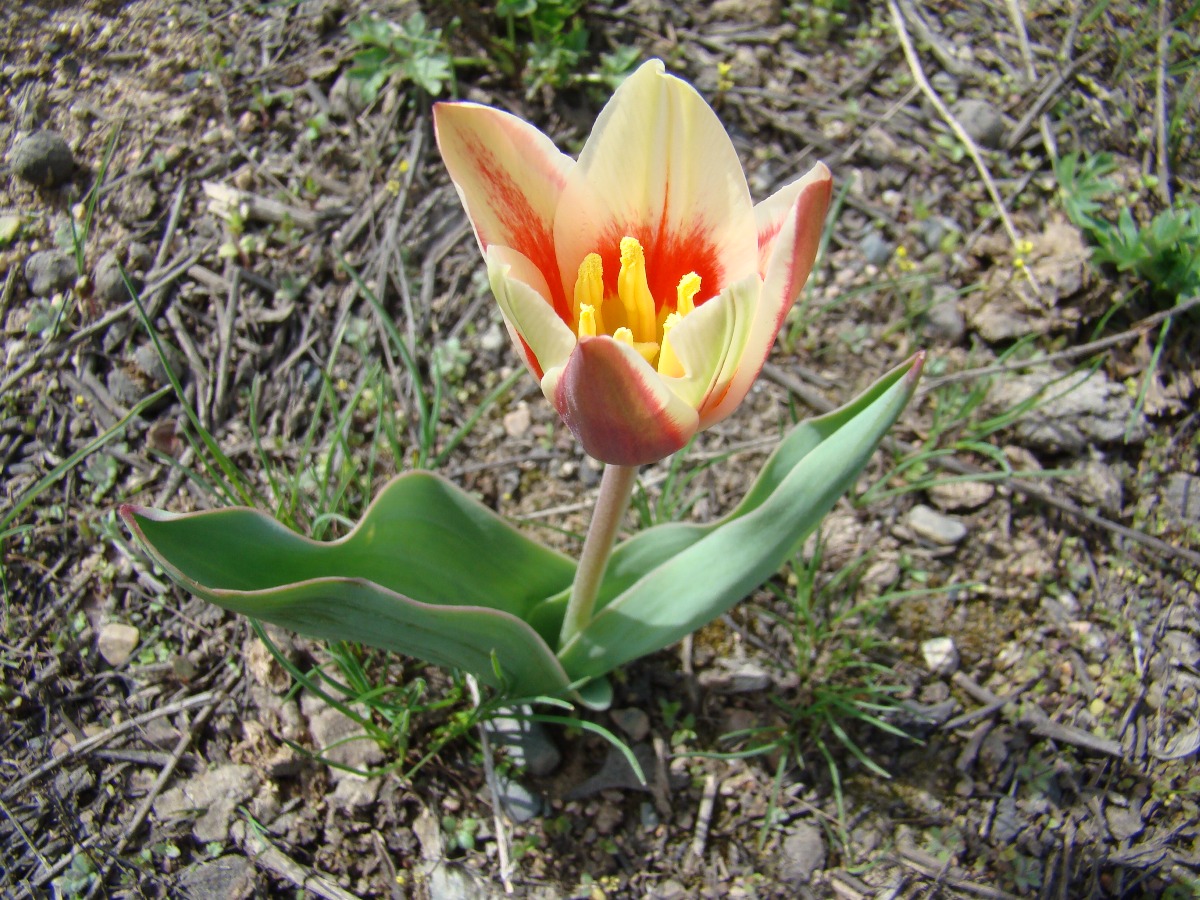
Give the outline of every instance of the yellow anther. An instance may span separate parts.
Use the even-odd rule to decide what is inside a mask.
[[[655,304],[648,285],[643,247],[635,238],[626,236],[620,241],[621,265],[617,284],[618,296],[625,313],[626,322],[636,341],[653,342],[656,335]]]
[[[648,363],[653,364],[659,350],[659,345],[655,342],[640,342],[634,340],[632,331],[626,327],[618,327],[613,334],[614,339],[634,348]]]
[[[580,318],[580,310],[586,305],[591,307],[598,312],[601,308],[604,293],[603,278],[603,269],[601,257],[596,253],[588,253],[580,264],[574,289],[573,302],[573,313],[577,322]]]
[[[578,324],[577,333],[579,338],[588,337],[595,337],[598,333],[596,311],[594,307],[588,304],[582,304],[580,308],[578,316]]]
[[[694,299],[701,287],[701,279],[694,271],[682,277],[677,288],[677,295],[676,312],[682,317],[694,311],[695,307]]]
[[[674,353],[669,337],[670,332],[681,320],[682,316],[678,313],[670,313],[664,322],[663,329],[663,336],[657,368],[660,374],[671,377],[682,377],[685,373],[682,365]]]

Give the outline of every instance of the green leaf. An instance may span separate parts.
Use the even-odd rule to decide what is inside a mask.
[[[649,529],[621,545],[614,553],[598,602],[599,611],[586,628],[558,652],[565,669],[574,679],[598,675],[668,645],[724,613],[778,571],[839,498],[853,484],[878,443],[906,405],[919,379],[923,359],[920,355],[890,373],[849,404],[825,416],[798,425],[778,447],[737,509],[711,526],[672,525]]]
[[[355,641],[469,671],[485,683],[517,695],[562,693],[569,682],[545,640],[523,620],[536,604],[570,586],[576,568],[571,560],[521,535],[504,520],[447,481],[431,473],[415,472],[399,476],[383,489],[354,530],[341,540],[321,544],[296,534],[263,513],[245,507],[181,515],[125,506],[121,513],[137,538],[178,584],[217,605],[317,637]],[[500,684],[492,665],[493,654],[499,661],[507,684]]]

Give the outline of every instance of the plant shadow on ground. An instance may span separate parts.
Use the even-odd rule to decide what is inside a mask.
[[[326,896],[421,896],[439,883],[528,896],[1198,896],[1196,756],[1200,545],[1196,197],[1195,10],[1066,4],[1060,14],[841,3],[587,4],[574,2],[414,3],[142,3],[5,7],[0,131],[10,163],[0,186],[2,558],[0,872],[12,896],[289,896],[305,884]],[[744,408],[671,460],[646,469],[629,528],[665,519],[710,521],[729,509],[790,423],[843,400],[920,347],[931,353],[925,386],[888,445],[794,563],[722,620],[621,672],[614,711],[584,717],[633,745],[651,788],[634,787],[613,746],[594,731],[554,726],[561,765],[546,777],[520,775],[497,753],[498,772],[531,788],[540,816],[494,820],[470,686],[459,676],[363,649],[265,632],[178,593],[132,548],[113,511],[126,500],[183,511],[246,502],[321,538],[342,535],[388,476],[423,465],[440,471],[539,538],[575,554],[599,475],[517,365],[430,128],[431,95],[492,102],[536,122],[573,153],[621,74],[651,55],[697,85],[732,131],[757,199],[823,158],[838,181],[820,264]],[[39,130],[61,134],[77,164],[53,186],[20,177],[19,144]]]

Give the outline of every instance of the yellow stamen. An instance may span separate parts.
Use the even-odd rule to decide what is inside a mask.
[[[618,327],[613,334],[613,338],[634,348],[648,363],[653,364],[659,350],[659,344],[655,342],[641,342],[635,341],[631,330],[626,327]]]
[[[679,313],[670,313],[664,322],[663,329],[663,336],[657,369],[660,374],[671,377],[682,377],[685,373],[682,365],[674,353],[669,337],[670,331],[683,319]]]
[[[695,307],[694,299],[701,286],[701,279],[694,271],[682,277],[677,288],[677,298],[676,311],[680,316],[684,316],[694,311]]]
[[[588,253],[580,264],[574,289],[573,304],[573,312],[576,322],[580,321],[581,311],[584,306],[590,306],[598,314],[603,301],[603,270],[601,257],[596,253]]]
[[[579,338],[588,337],[594,337],[598,335],[596,310],[593,306],[586,304],[581,305],[578,317],[578,326],[577,333]]]
[[[621,263],[617,286],[619,299],[625,312],[626,322],[636,341],[653,342],[656,334],[655,304],[648,285],[643,247],[637,239],[627,236],[622,238],[620,245]]]

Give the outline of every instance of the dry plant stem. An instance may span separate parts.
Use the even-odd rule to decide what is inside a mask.
[[[485,777],[492,799],[493,817],[500,868],[500,878],[506,894],[513,894],[512,876],[513,866],[510,858],[508,833],[501,809],[501,796],[494,766],[493,755],[487,731],[482,720],[477,726],[483,758]],[[467,675],[467,684],[472,701],[478,709],[482,702],[477,680],[471,675]]]
[[[594,512],[578,565],[560,636],[560,646],[564,646],[584,628],[591,620],[596,598],[617,533],[629,504],[638,469],[637,466],[610,465],[605,466]]]
[[[994,204],[1012,244],[1016,247],[1020,239],[997,187],[983,159],[978,147],[959,122],[945,105],[926,77],[907,30],[904,18],[895,0],[888,0],[888,5],[905,56],[913,76],[920,88],[962,144],[974,163]],[[1040,295],[1040,289],[1026,267],[1025,272],[1035,292]]]
[[[1154,114],[1156,137],[1156,150],[1158,174],[1158,188],[1162,201],[1169,206],[1172,202],[1168,148],[1167,149],[1166,100],[1167,55],[1169,46],[1168,32],[1170,25],[1169,0],[1158,0],[1158,29],[1156,81]]]
[[[59,755],[50,759],[33,771],[23,776],[7,788],[0,797],[5,802],[11,801],[31,784],[63,764],[124,733],[141,727],[150,721],[210,703],[216,695],[216,691],[208,691],[150,711],[142,715],[111,726],[103,731],[69,747]]]

